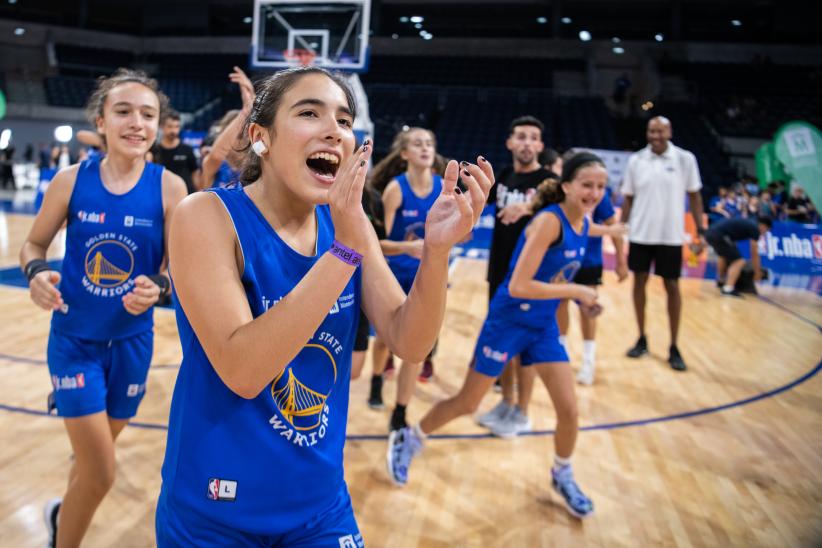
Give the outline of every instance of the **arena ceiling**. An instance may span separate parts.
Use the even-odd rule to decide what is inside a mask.
[[[822,36],[812,2],[796,0],[420,0],[372,0],[372,30],[375,35],[389,37],[418,36],[423,29],[435,37],[481,37],[576,38],[582,30],[588,31],[594,39],[654,40],[657,34],[664,40],[759,43],[822,44]],[[72,27],[119,32],[143,36],[227,36],[250,35],[253,2],[234,0],[151,0],[126,2],[122,0],[0,0],[0,18]],[[404,19],[412,16],[424,17],[420,27]]]

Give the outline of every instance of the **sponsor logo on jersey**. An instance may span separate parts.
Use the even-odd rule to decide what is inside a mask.
[[[151,219],[138,218],[127,214],[124,218],[124,227],[146,227],[148,228],[153,227],[154,221]]]
[[[106,212],[88,212],[81,210],[78,213],[78,217],[81,222],[86,223],[102,224],[105,222]]]
[[[364,543],[362,537],[359,533],[355,535],[346,535],[338,538],[339,548],[364,548]]]
[[[420,214],[419,210],[413,209],[404,209],[400,212],[404,218],[415,218],[420,216]]]
[[[551,279],[551,283],[564,283],[572,281],[575,276],[581,267],[581,263],[578,259],[563,266]],[[576,255],[576,250],[574,250],[574,255]]]
[[[222,479],[212,478],[208,480],[207,499],[218,501],[236,501],[238,483],[237,481]]]
[[[52,375],[52,383],[55,391],[81,389],[85,387],[84,373],[77,373],[76,375],[70,376],[66,375],[61,377],[57,375]]]
[[[350,307],[354,304],[354,294],[353,292],[342,296],[335,302],[330,311],[330,314],[336,314],[340,312],[340,310]]]
[[[482,350],[483,354],[486,358],[490,359],[499,363],[508,363],[508,352],[501,352],[493,349],[489,346],[485,345]]]

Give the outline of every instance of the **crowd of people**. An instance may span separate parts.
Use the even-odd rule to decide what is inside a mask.
[[[724,219],[766,217],[774,221],[792,221],[800,223],[818,223],[820,219],[819,214],[800,183],[794,182],[788,190],[784,181],[779,180],[771,182],[761,188],[754,177],[746,177],[745,179],[730,186],[720,186],[718,194],[709,201],[709,219],[711,223]]]
[[[361,375],[373,328],[370,408],[382,408],[383,372],[389,352],[401,360],[386,452],[389,479],[402,486],[428,435],[458,417],[472,413],[499,377],[504,400],[476,420],[500,437],[513,437],[532,428],[527,409],[536,378],[543,383],[557,413],[551,481],[571,515],[584,519],[595,507],[577,484],[571,462],[579,430],[574,377],[565,340],[569,302],[580,308],[584,340],[583,364],[575,382],[592,385],[596,362],[595,319],[602,311],[596,288],[604,282],[601,236],[613,238],[619,282],[634,273],[633,295],[639,338],[626,355],[634,359],[649,353],[645,329],[645,287],[652,273],[664,279],[670,325],[669,366],[676,371],[687,370],[676,343],[682,306],[680,285],[686,195],[699,233],[718,246],[702,222],[701,182],[694,154],[672,144],[670,120],[655,116],[647,126],[648,146],[632,156],[626,168],[621,221],[613,210],[604,161],[588,151],[560,155],[544,147],[542,122],[531,115],[513,119],[506,142],[513,166],[497,170],[481,155],[470,161],[445,160],[437,151],[435,134],[425,128],[408,128],[397,135],[389,155],[369,171],[373,143],[354,139],[357,104],[345,81],[318,67],[300,67],[276,73],[253,85],[239,68],[230,77],[240,88],[244,106],[215,123],[198,162],[179,138],[180,121],[153,79],[125,68],[99,82],[87,108],[99,153],[58,170],[19,257],[35,304],[53,314],[47,349],[55,409],[63,421],[75,455],[64,497],[48,502],[45,515],[53,546],[78,546],[115,477],[115,442],[144,397],[153,341],[152,307],[173,294],[183,358],[172,398],[166,451],[156,515],[157,545],[363,545],[342,471],[351,379]],[[450,250],[469,235],[486,204],[497,205],[488,272],[490,305],[463,384],[451,398],[437,403],[414,425],[405,420],[417,378],[426,374],[444,317]],[[44,259],[50,240],[67,224],[66,253],[60,273]],[[798,199],[785,201],[788,216],[808,211]],[[625,236],[631,243],[627,259],[622,252]],[[717,209],[728,214],[727,194]],[[729,255],[728,271],[739,266]]]

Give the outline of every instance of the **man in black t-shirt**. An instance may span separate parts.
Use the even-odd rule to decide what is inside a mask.
[[[496,203],[496,219],[493,231],[488,265],[489,301],[506,277],[513,252],[521,234],[532,217],[529,203],[540,183],[556,176],[541,165],[538,157],[544,148],[542,133],[544,126],[541,121],[531,116],[523,116],[512,121],[506,146],[512,155],[513,165],[499,171],[496,175],[496,182],[489,193],[488,204]],[[535,376],[533,368],[521,368],[518,363],[518,358],[514,358],[506,367],[501,378],[503,400],[494,409],[478,418],[480,424],[491,429],[493,434],[508,438],[531,429],[531,424],[527,414]],[[517,390],[516,401],[514,397],[515,378]]]
[[[153,161],[179,176],[184,180],[189,194],[196,190],[195,179],[199,177],[199,167],[197,159],[192,148],[182,143],[179,137],[181,128],[181,118],[179,113],[170,109],[163,118],[161,126],[162,132],[162,138],[152,149]]]
[[[801,223],[811,223],[813,219],[814,208],[812,203],[808,198],[802,186],[794,182],[791,188],[791,195],[787,200],[785,207],[785,211],[789,220]]]
[[[704,237],[718,255],[718,281],[722,295],[740,297],[742,296],[735,288],[745,263],[737,247],[737,241],[750,240],[750,252],[754,270],[754,280],[758,282],[762,278],[758,248],[758,239],[771,229],[772,223],[771,219],[767,217],[760,217],[757,222],[752,219],[742,218],[732,218],[719,221],[713,224],[706,232]]]

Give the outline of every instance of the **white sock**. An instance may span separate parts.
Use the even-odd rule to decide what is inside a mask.
[[[427,434],[426,434],[422,431],[421,426],[418,422],[417,424],[412,427],[413,432],[417,436],[420,441],[424,443],[427,438]]]
[[[726,284],[724,285],[723,286],[723,291],[728,292],[733,291],[734,287],[730,285]]]
[[[596,348],[596,340],[585,340],[583,343],[583,364],[586,365],[593,366],[595,362]]]
[[[554,463],[553,468],[556,470],[560,470],[566,467],[571,467],[571,458],[563,458],[555,454],[554,459]]]
[[[565,335],[560,335],[559,338],[559,342],[565,349],[567,353],[568,348],[567,343],[567,336]]]

